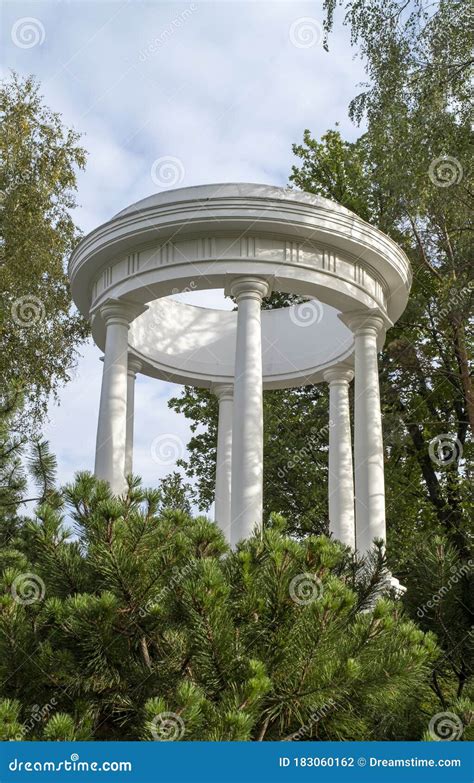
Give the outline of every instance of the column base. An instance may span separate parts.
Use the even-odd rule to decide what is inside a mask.
[[[402,585],[398,579],[391,574],[388,574],[388,586],[395,592],[396,598],[401,598],[405,594],[407,590],[406,586]]]

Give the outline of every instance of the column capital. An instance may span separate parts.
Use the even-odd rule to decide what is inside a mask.
[[[381,311],[377,309],[368,309],[364,310],[358,310],[350,311],[340,315],[341,320],[352,330],[355,335],[364,334],[368,333],[377,335],[393,325],[389,318]]]
[[[132,321],[147,310],[149,306],[138,303],[124,300],[114,299],[110,299],[97,309],[107,327],[111,323],[115,323],[129,326]]]
[[[230,285],[230,294],[236,297],[237,304],[241,301],[247,299],[253,299],[261,302],[263,298],[269,295],[271,288],[270,284],[264,278],[254,277],[240,277],[233,280]]]
[[[348,385],[352,381],[354,377],[354,371],[347,367],[341,367],[336,367],[325,370],[323,374],[324,380],[330,384],[344,384]]]
[[[213,383],[211,386],[211,390],[214,395],[218,398],[219,402],[223,400],[233,400],[234,390],[232,384],[220,383]]]
[[[134,356],[130,354],[128,356],[128,375],[132,377],[136,377],[136,374],[142,370],[142,364],[141,360]]]

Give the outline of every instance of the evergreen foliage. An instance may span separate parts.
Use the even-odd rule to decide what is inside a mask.
[[[283,518],[273,517],[265,532],[241,544],[236,552],[230,552],[216,526],[205,519],[160,506],[160,490],[144,490],[137,478],[130,478],[128,493],[114,498],[106,484],[83,472],[63,493],[64,506],[42,502],[32,519],[23,519],[12,541],[1,552],[0,647],[0,730],[4,738],[47,739],[242,739],[246,740],[305,739],[420,739],[439,707],[429,679],[440,654],[433,635],[419,630],[384,586],[385,562],[379,546],[369,563],[356,562],[345,548],[323,536],[309,536],[301,542],[286,534]],[[74,534],[65,525],[65,512],[73,520]]]

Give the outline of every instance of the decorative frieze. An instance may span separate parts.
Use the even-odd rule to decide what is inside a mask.
[[[316,269],[335,275],[343,280],[353,282],[385,306],[387,301],[387,293],[376,271],[367,264],[340,252],[308,241],[304,242],[265,237],[245,236],[229,236],[186,238],[166,241],[157,246],[145,248],[122,258],[102,271],[100,275],[94,282],[92,293],[94,300],[114,284],[121,282],[138,273],[145,273],[160,267],[195,263],[208,260],[233,260],[255,259],[259,262],[267,262],[273,265],[284,264]]]

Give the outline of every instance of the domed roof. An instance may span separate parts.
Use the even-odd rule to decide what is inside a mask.
[[[142,212],[153,207],[189,201],[199,200],[204,201],[222,198],[276,200],[297,202],[321,207],[350,215],[354,213],[337,203],[324,197],[289,188],[257,183],[215,183],[206,185],[200,185],[174,189],[169,189],[153,194],[130,205],[115,215],[113,219],[137,212]]]

